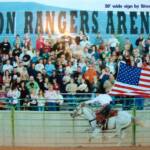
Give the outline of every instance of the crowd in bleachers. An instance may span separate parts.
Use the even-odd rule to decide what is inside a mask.
[[[131,42],[129,38],[124,38],[123,44],[112,34],[109,39],[104,39],[102,35],[98,32],[92,40],[81,31],[77,36],[65,35],[58,37],[51,35],[46,35],[38,34],[37,36],[36,43],[33,44],[29,34],[25,34],[23,38],[18,35],[14,36],[14,42],[10,44],[9,38],[5,37],[3,41],[0,41],[0,86],[1,90],[0,95],[1,98],[8,98],[7,102],[17,106],[18,102],[23,108],[26,106],[38,106],[38,110],[44,110],[45,105],[51,105],[58,106],[66,102],[74,103],[74,95],[78,93],[82,94],[93,93],[108,93],[111,89],[114,83],[116,76],[119,62],[123,62],[133,66],[141,67],[150,65],[150,35],[145,36],[141,35],[137,36],[134,43]],[[20,103],[18,99],[22,99]]]

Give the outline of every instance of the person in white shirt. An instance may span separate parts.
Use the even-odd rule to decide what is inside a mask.
[[[11,89],[8,91],[7,96],[9,99],[9,103],[17,107],[18,110],[18,108],[17,104],[19,104],[19,98],[21,93],[20,92],[17,87],[17,85],[13,84],[12,86],[11,84]]]
[[[44,69],[43,60],[41,58],[39,61],[35,66],[35,69],[38,73],[38,71],[42,73],[43,69]]]
[[[118,40],[115,36],[115,35],[112,34],[110,40],[109,38],[109,43],[111,51],[112,54],[115,50],[116,46],[119,46],[120,42]]]
[[[44,96],[46,100],[47,104],[47,110],[54,111],[60,110],[59,109],[59,105],[63,103],[63,98],[58,91],[57,91],[53,89],[53,85],[51,84],[49,84],[48,89],[47,91],[46,89]]]
[[[85,102],[85,104],[92,104],[97,102],[98,103],[102,106],[101,111],[100,109],[100,114],[104,116],[106,119],[108,117],[110,110],[111,112],[111,107],[110,103],[112,102],[112,99],[110,95],[106,94],[99,94],[98,96],[91,100]]]
[[[91,44],[90,41],[89,41],[87,36],[85,35],[84,34],[83,39],[80,43],[80,45],[84,50],[84,47],[88,47],[89,45],[89,48]]]

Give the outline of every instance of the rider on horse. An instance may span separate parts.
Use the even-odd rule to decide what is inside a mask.
[[[91,100],[85,102],[85,104],[92,104],[98,102],[101,106],[101,108],[96,114],[98,117],[101,116],[101,118],[97,120],[100,121],[103,125],[105,123],[107,118],[109,118],[109,115],[111,111],[111,104],[110,104],[112,100],[111,96],[107,94],[99,94],[98,96]]]

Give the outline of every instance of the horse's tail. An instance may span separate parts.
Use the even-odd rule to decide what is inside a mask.
[[[145,125],[143,121],[135,117],[133,117],[132,120],[132,122],[136,124],[137,125],[142,126],[140,127],[145,127]]]

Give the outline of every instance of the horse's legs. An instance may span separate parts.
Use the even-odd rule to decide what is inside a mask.
[[[95,130],[97,128],[97,124],[95,119],[94,122],[93,120],[90,124],[92,128],[92,130]]]
[[[93,142],[92,141],[92,137],[90,135],[89,139],[89,143]]]
[[[121,138],[122,129],[121,128],[119,125],[116,125],[116,136],[119,138]]]
[[[102,134],[101,140],[102,138],[102,142],[105,142],[107,139],[108,138],[104,135],[106,134],[105,131],[102,131],[101,135]]]
[[[126,135],[124,130],[122,130],[121,137],[121,139],[125,138],[125,134]]]
[[[135,117],[132,118],[133,124],[134,122],[137,126],[138,125],[142,127],[146,127],[145,126],[144,122]]]

